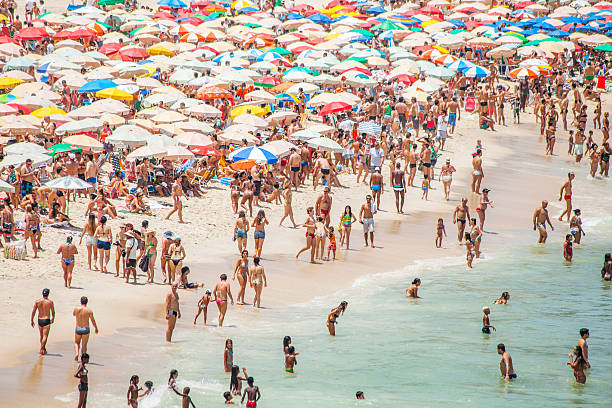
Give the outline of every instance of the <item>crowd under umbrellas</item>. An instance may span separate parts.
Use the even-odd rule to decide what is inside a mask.
[[[239,182],[240,207],[252,216],[252,200],[259,200],[258,177],[252,182],[245,173],[287,165],[293,173],[283,195],[304,183],[311,170],[303,152],[317,152],[322,159],[315,161],[323,177],[312,176],[315,190],[322,181],[326,189],[303,224],[312,261],[323,258],[320,232],[331,240],[329,189],[341,185],[327,158],[341,157],[347,169],[356,153],[348,138],[339,137],[338,129],[362,140],[369,160],[380,160],[379,146],[406,135],[406,112],[383,96],[400,96],[415,107],[412,131],[419,137],[420,125],[429,122],[427,107],[446,89],[458,87],[462,108],[478,113],[479,128],[492,131],[501,120],[496,112],[476,108],[474,95],[462,94],[467,85],[493,85],[502,76],[508,83],[554,77],[560,59],[574,60],[582,51],[601,56],[612,51],[609,3],[588,4],[579,0],[553,9],[531,2],[512,2],[510,6],[491,7],[480,2],[450,3],[444,0],[432,0],[426,6],[409,3],[396,7],[360,2],[316,2],[315,6],[299,3],[288,9],[281,5],[258,5],[242,0],[233,3],[161,1],[157,10],[104,0],[94,6],[72,7],[65,13],[43,13],[0,41],[3,73],[0,77],[0,132],[14,143],[4,147],[0,167],[11,169],[43,169],[37,184],[72,195],[95,191],[114,196],[130,195],[128,211],[143,214],[151,210],[143,196],[154,194],[173,196],[173,207],[166,217],[176,214],[182,223],[182,199],[187,193],[177,180],[185,177],[198,195],[212,177],[230,187],[242,171],[246,179]],[[364,244],[374,246],[374,220],[383,184],[380,165],[363,163],[357,177],[370,175],[372,195],[360,209],[359,218],[364,227]],[[174,283],[166,301],[170,338],[179,314],[176,286],[188,287],[179,238],[168,247],[169,272],[184,274],[185,280]],[[267,221],[259,212],[253,222],[256,244],[255,271],[249,280],[265,285],[265,273],[259,264]],[[478,210],[480,224],[472,229],[479,241],[465,240],[469,267],[478,255],[486,207],[494,207],[484,188]],[[588,65],[583,69],[568,68],[568,80],[577,79],[583,71],[592,91],[606,89],[605,68]],[[90,156],[92,174],[54,174],[58,161],[70,161],[75,154]],[[70,241],[61,248],[65,282],[68,287],[76,248]],[[0,186],[12,196],[31,193],[32,182],[24,179]],[[222,279],[212,296],[218,298],[221,324],[231,293]],[[435,119],[421,129],[436,138],[442,152],[447,130]],[[70,221],[67,201],[64,209],[59,199],[49,222],[62,224]],[[424,163],[423,199],[427,199],[434,168],[428,170],[438,149]],[[348,249],[353,216],[349,207],[339,223]],[[505,364],[504,378],[516,375],[503,343],[496,348]],[[479,193],[482,170],[478,145],[474,160],[475,193]],[[111,161],[113,176],[104,190],[99,167]],[[171,187],[164,181],[156,182],[157,170],[178,174]],[[405,190],[404,180],[394,185],[400,214]],[[249,403],[260,397],[251,378],[245,394]],[[137,188],[127,188],[120,174],[133,172]],[[331,335],[340,311],[332,312],[326,321]],[[117,215],[103,205],[96,222]],[[129,404],[138,398],[138,382],[131,382],[132,397]],[[40,243],[38,231],[30,234],[34,251]],[[265,199],[280,202],[280,192],[270,191]],[[292,371],[296,353],[286,350],[287,360]],[[152,167],[153,180],[147,180],[151,160],[162,168]],[[176,391],[186,402],[190,390]],[[439,241],[446,232],[442,224],[438,226]],[[465,211],[458,205],[453,222]],[[575,355],[588,363],[586,351]],[[447,163],[445,178],[454,172]],[[487,316],[483,329],[492,327]],[[293,216],[290,204],[284,216]],[[86,360],[79,369],[81,381]]]

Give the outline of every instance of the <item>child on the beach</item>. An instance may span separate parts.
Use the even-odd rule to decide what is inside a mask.
[[[466,255],[467,266],[472,269],[472,262],[475,256],[474,244],[471,240],[471,238],[470,233],[465,233],[465,237]]]
[[[422,183],[422,191],[423,189],[422,199],[428,200],[428,192],[430,183],[427,174],[425,174]]]
[[[146,389],[144,391],[139,397],[140,398],[150,395],[154,390],[153,389],[153,382],[151,381],[146,381],[144,384]]]
[[[327,259],[328,261],[330,258],[330,251],[333,252],[333,260],[337,259],[336,258],[336,240],[335,236],[334,227],[329,226],[329,233],[328,237],[330,242],[328,246]]]
[[[196,323],[197,319],[202,312],[203,314],[204,322],[204,326],[206,326],[207,318],[207,307],[209,303],[212,299],[210,290],[206,290],[204,295],[202,297],[198,302],[197,307],[198,305],[198,310],[196,316],[195,316],[193,324],[196,325]]]
[[[568,155],[573,155],[574,145],[574,132],[573,130],[569,130],[568,143]]]
[[[189,408],[190,404],[193,408],[196,408],[192,401],[190,396],[189,395],[190,391],[190,387],[184,387],[182,393],[173,388],[174,392],[178,395],[182,397],[182,402],[181,407],[184,408]]]
[[[133,408],[137,408],[138,404],[139,391],[143,389],[138,386],[139,378],[137,375],[133,375],[130,380],[130,384],[127,393],[127,405]]]
[[[570,234],[566,234],[566,239],[563,245],[563,254],[566,261],[571,262],[572,260],[573,255],[572,240],[573,236]]]
[[[224,403],[227,405],[231,404],[235,404],[232,400],[233,396],[232,395],[229,391],[227,391],[223,394],[225,401]]]
[[[437,233],[435,242],[437,248],[441,248],[443,236],[447,236],[442,218],[439,218],[437,224]]]

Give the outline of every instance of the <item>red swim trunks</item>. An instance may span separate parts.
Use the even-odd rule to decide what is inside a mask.
[[[328,210],[326,209],[320,209],[320,214],[324,216],[328,214]]]
[[[256,408],[257,404],[257,402],[255,401],[247,401],[246,406],[248,408]]]
[[[571,197],[573,196],[569,195],[564,195],[564,200],[571,200]]]

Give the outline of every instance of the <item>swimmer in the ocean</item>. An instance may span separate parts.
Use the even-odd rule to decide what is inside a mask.
[[[406,297],[415,298],[420,298],[418,295],[418,287],[420,286],[421,282],[420,278],[415,278],[410,286],[406,291]]]
[[[497,304],[507,304],[507,303],[510,298],[509,292],[502,292],[501,297],[496,300],[492,303]]]
[[[489,317],[490,313],[490,309],[488,306],[484,306],[482,310],[483,310],[483,325],[482,332],[486,334],[491,334],[491,329],[495,330],[496,332],[496,328],[490,324],[490,320]]]
[[[294,373],[294,367],[297,363],[296,356],[298,354],[300,354],[295,352],[295,348],[293,346],[289,346],[286,353],[285,354],[285,371],[288,373]]]

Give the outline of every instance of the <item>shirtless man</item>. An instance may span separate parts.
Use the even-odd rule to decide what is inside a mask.
[[[93,190],[97,189],[98,174],[99,170],[97,165],[93,160],[93,155],[85,155],[86,159],[85,174],[86,181],[94,186]]]
[[[567,116],[569,103],[568,92],[563,93],[563,99],[561,100],[560,107],[560,112],[563,123],[563,127],[566,132],[567,130]]]
[[[403,208],[406,190],[405,176],[405,172],[401,168],[401,163],[398,161],[392,173],[392,180],[396,203],[396,208],[398,213],[403,213]]]
[[[291,154],[288,161],[289,174],[291,182],[297,192],[298,187],[300,183],[299,174],[300,174],[301,164],[300,165],[301,159],[300,154],[298,154],[296,148],[291,148]]]
[[[149,176],[148,172],[149,164],[149,159],[145,158],[136,168],[137,180],[137,187],[143,190],[147,197],[149,196],[148,191],[148,184]]]
[[[171,284],[171,291],[166,295],[165,300],[165,317],[167,321],[166,340],[167,342],[171,342],[173,332],[176,324],[176,320],[181,317],[179,302],[179,296],[177,290],[179,283],[175,282]]]
[[[588,369],[591,367],[590,363],[588,359],[588,345],[586,340],[590,337],[590,334],[589,329],[585,328],[581,328],[579,332],[580,334],[580,338],[577,345],[579,347],[582,349],[582,355],[586,363]]]
[[[78,252],[77,248],[72,242],[72,236],[68,236],[66,239],[66,243],[60,245],[57,251],[57,254],[61,254],[61,264],[63,271],[65,287],[70,288],[71,286],[72,271],[73,271],[75,264],[75,256]]]
[[[484,177],[484,173],[482,167],[482,152],[483,151],[479,150],[473,154],[472,166],[473,166],[472,178],[472,182],[471,186],[472,188],[472,192],[478,194],[480,193],[480,187],[482,180]]]
[[[161,252],[161,258],[160,260],[161,264],[161,268],[164,279],[165,284],[167,280],[167,274],[166,269],[168,265],[169,257],[169,251],[170,245],[174,243],[174,234],[170,231],[166,231],[163,235],[164,239],[162,243]]]
[[[456,97],[453,97],[451,102],[449,103],[448,108],[449,115],[448,118],[449,134],[453,134],[454,132],[457,121],[461,119],[461,113],[460,106],[458,102]]]
[[[568,175],[568,180],[561,186],[559,200],[560,202],[563,198],[566,203],[566,208],[557,220],[562,221],[563,216],[567,214],[567,218],[568,222],[570,219],[572,208],[572,200],[571,202],[572,194],[572,182],[575,177],[574,173],[570,172]]]
[[[576,163],[580,162],[584,154],[584,143],[586,139],[585,135],[584,134],[584,130],[580,128],[578,128],[576,132],[575,138],[574,141],[574,153],[576,157],[575,159]]]
[[[366,203],[362,204],[359,215],[359,221],[363,226],[365,246],[368,247],[368,232],[369,234],[371,247],[374,248],[374,220],[373,215],[377,212],[377,208],[372,201],[372,196],[368,194],[366,197]]]
[[[182,216],[182,204],[183,198],[188,199],[183,190],[180,181],[178,177],[172,185],[172,190],[173,208],[170,212],[165,219],[169,220],[171,215],[178,211],[178,217],[180,223],[184,223]]]
[[[258,387],[254,385],[254,381],[253,377],[248,377],[247,380],[248,387],[245,388],[241,401],[241,405],[244,401],[245,397],[247,397],[247,401],[246,406],[248,408],[256,408],[257,404],[257,401],[261,398],[261,394]]]
[[[327,182],[327,187],[332,186],[332,181],[330,176],[331,168],[330,163],[322,153],[317,159],[314,165],[313,174],[313,190],[315,190],[319,182],[320,178],[325,178]]]
[[[97,240],[97,246],[100,263],[100,271],[104,273],[108,273],[107,266],[109,262],[110,258],[110,253],[112,238],[112,232],[110,226],[106,225],[107,219],[106,215],[100,218],[100,223],[95,232],[94,236]]]
[[[46,288],[42,292],[42,298],[37,300],[34,304],[31,316],[31,326],[34,327],[34,317],[38,311],[38,325],[40,337],[40,349],[39,354],[43,355],[47,354],[46,345],[51,326],[50,325],[54,323],[55,315],[54,302],[48,298],[50,290]]]
[[[547,221],[553,231],[554,229],[549,218],[548,210],[546,208],[548,204],[548,201],[544,200],[540,207],[536,208],[533,217],[533,229],[539,231],[539,236],[538,243],[545,243],[547,238],[546,225]]]
[[[310,151],[307,145],[305,144],[301,147],[300,154],[300,158],[301,162],[300,163],[302,171],[301,175],[301,179],[302,183],[305,179],[307,179],[310,172]]]
[[[500,360],[500,369],[502,377],[507,381],[511,379],[516,379],[517,375],[513,368],[512,359],[509,353],[505,351],[505,344],[501,343],[497,345],[497,350],[498,354],[502,356]]]
[[[227,300],[229,296],[232,305],[234,304],[233,295],[232,297],[230,285],[227,281],[227,275],[225,274],[220,275],[220,281],[216,285],[213,291],[214,300],[216,303],[219,310],[219,321],[218,326],[222,327],[225,316],[227,309]]]
[[[324,218],[325,226],[328,227],[330,223],[330,213],[332,205],[332,198],[329,193],[330,193],[330,187],[326,186],[323,193],[317,199],[315,206],[315,211],[316,215]]]
[[[99,331],[92,310],[87,307],[88,299],[86,296],[82,296],[80,300],[80,307],[76,307],[73,311],[73,316],[75,316],[76,323],[75,334],[75,356],[74,360],[78,361],[79,356],[87,352],[87,348],[90,332],[90,325],[89,327],[90,320],[94,328],[97,335]]]
[[[414,180],[416,175],[417,167],[417,163],[419,156],[417,149],[417,143],[412,144],[412,150],[408,154],[406,158],[407,165],[409,168],[408,186],[414,187]]]
[[[373,198],[376,202],[376,206],[380,208],[380,198],[384,191],[383,174],[382,176],[380,167],[376,167],[373,172],[370,176],[370,188],[372,192]]]
[[[407,121],[406,113],[407,115],[408,108],[404,101],[404,100],[403,96],[398,99],[398,103],[396,103],[394,108],[397,113],[399,121],[400,121],[402,133],[405,133]]]
[[[28,158],[19,170],[21,183],[21,193],[22,197],[28,194],[32,193],[34,185],[41,185],[36,175],[38,170],[32,168],[32,160]]]
[[[467,204],[468,200],[467,198],[462,198],[461,204],[457,205],[453,213],[453,223],[457,224],[458,232],[458,242],[460,246],[464,236],[464,232],[467,220],[470,219],[469,209]]]

